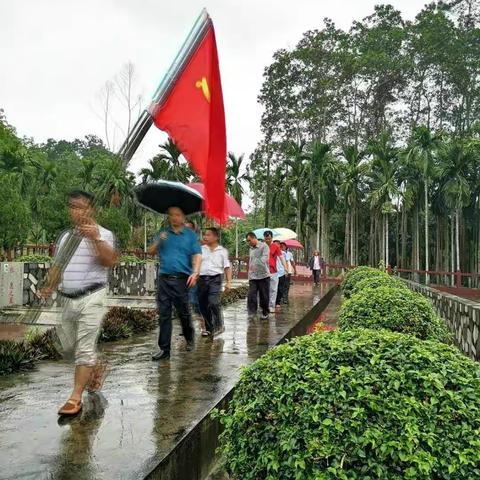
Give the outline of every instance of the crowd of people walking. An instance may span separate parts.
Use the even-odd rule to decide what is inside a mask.
[[[106,305],[105,301],[109,267],[114,265],[118,257],[113,233],[96,223],[94,197],[87,192],[77,191],[70,195],[68,204],[73,228],[60,237],[55,250],[57,259],[63,255],[67,259],[63,269],[51,268],[46,286],[40,292],[40,297],[47,298],[56,290],[65,301],[61,322],[57,329],[65,352],[70,352],[75,360],[75,370],[72,394],[58,412],[62,415],[73,415],[81,411],[83,390],[92,392],[101,389],[105,372],[105,363],[99,356],[96,349]],[[201,239],[193,224],[186,221],[185,213],[179,207],[169,207],[167,213],[168,225],[157,233],[148,249],[149,254],[158,255],[159,263],[156,298],[159,315],[158,351],[151,356],[154,361],[170,360],[172,337],[172,316],[174,307],[178,316],[187,351],[194,350],[195,336],[192,318],[192,309],[200,315],[202,320],[202,337],[212,338],[225,332],[220,297],[223,286],[227,290],[232,288],[232,271],[228,252],[220,243],[220,231],[214,227],[206,228]],[[245,236],[249,247],[247,312],[250,320],[255,317],[260,305],[260,319],[265,320],[288,302],[291,276],[297,271],[293,256],[285,243],[274,240],[272,231],[266,229],[261,242],[252,231]],[[314,276],[314,281],[318,284],[322,261],[316,251],[309,264]],[[67,239],[74,234],[80,238],[80,242],[69,255],[65,255]]]

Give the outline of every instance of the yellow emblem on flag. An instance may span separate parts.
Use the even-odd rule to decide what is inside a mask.
[[[209,87],[207,81],[208,80],[204,77],[202,77],[202,79],[196,82],[196,88],[201,88],[202,92],[208,103],[210,103],[210,94]]]

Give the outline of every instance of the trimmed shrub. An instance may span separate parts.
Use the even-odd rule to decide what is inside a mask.
[[[350,298],[353,289],[356,284],[361,281],[367,278],[374,279],[372,278],[381,277],[383,278],[388,277],[388,274],[383,271],[376,268],[365,266],[360,266],[347,272],[344,279],[342,283],[342,291],[345,298]]]
[[[225,306],[245,298],[248,294],[248,289],[249,289],[248,285],[242,285],[238,287],[227,291],[222,291],[220,301],[221,305]]]
[[[61,351],[60,342],[54,328],[51,328],[44,332],[40,332],[39,329],[34,327],[34,328],[28,330],[25,336],[25,341],[34,352],[37,359],[42,359],[57,360],[61,358]]]
[[[16,342],[12,340],[0,340],[0,374],[3,375],[15,372],[15,371],[33,368],[35,360],[37,359],[33,350],[26,342]]]
[[[111,314],[110,310],[103,322],[99,342],[107,342],[127,338],[133,335],[133,330],[129,324],[122,317]]]
[[[385,286],[375,288],[366,288],[354,295],[343,303],[340,312],[338,322],[338,329],[343,330],[358,328],[384,329],[413,335],[421,339],[426,339],[449,342],[452,337],[444,321],[437,316],[431,304],[425,297],[406,288],[401,288]]]
[[[146,260],[141,259],[138,257],[134,255],[124,255],[119,258],[119,263],[134,264],[145,264],[146,262]]]
[[[30,255],[23,255],[15,258],[14,261],[18,262],[31,263],[51,263],[53,258],[47,255],[37,254],[32,254]]]
[[[464,356],[456,348],[434,342],[422,341],[412,336],[390,332],[360,329],[344,332],[317,333],[299,338],[271,350],[244,370],[227,411],[216,412],[225,429],[220,437],[220,450],[228,473],[241,480],[336,479],[430,480],[435,479],[462,480],[480,478],[480,366]]]
[[[152,330],[158,325],[157,318],[157,313],[155,309],[149,310],[143,310],[133,309],[126,307],[111,307],[104,320],[100,337],[100,341],[106,342],[130,337],[134,334],[145,333]]]
[[[356,294],[360,292],[366,288],[378,288],[384,286],[395,288],[404,289],[408,289],[407,285],[398,278],[388,275],[376,275],[372,277],[363,278],[354,284],[351,290],[351,296]]]

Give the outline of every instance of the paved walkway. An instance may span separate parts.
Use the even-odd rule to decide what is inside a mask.
[[[45,362],[33,371],[0,378],[0,479],[126,479],[143,478],[218,401],[237,382],[240,367],[252,362],[278,341],[320,298],[330,286],[313,287],[308,284],[291,287],[291,305],[281,313],[271,316],[269,321],[247,320],[245,300],[225,308],[226,333],[212,341],[198,338],[194,352],[185,352],[183,338],[178,336],[178,323],[174,329],[174,342],[171,361],[166,363],[154,363],[149,358],[156,345],[156,334],[135,337],[127,340],[103,345],[111,367],[102,395],[86,395],[82,414],[62,424],[58,424],[56,410],[69,393],[71,386],[72,365],[61,362]]]

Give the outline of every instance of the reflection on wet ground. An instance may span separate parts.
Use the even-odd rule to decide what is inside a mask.
[[[174,344],[170,362],[160,364],[150,361],[150,355],[156,348],[156,333],[103,345],[103,349],[110,362],[110,372],[101,395],[85,395],[83,412],[74,419],[58,423],[56,410],[69,393],[71,386],[72,366],[63,362],[44,362],[34,371],[0,378],[0,479],[121,479],[140,478],[158,463],[175,445],[218,401],[237,381],[242,366],[252,362],[277,342],[318,300],[331,285],[314,286],[299,284],[292,287],[290,305],[266,321],[247,320],[245,300],[225,309],[226,332],[212,341],[198,337],[194,352],[186,352],[177,322],[174,331]]]

